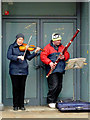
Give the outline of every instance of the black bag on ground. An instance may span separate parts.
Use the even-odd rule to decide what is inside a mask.
[[[65,100],[67,101],[60,101],[56,103],[56,107],[59,111],[64,112],[76,112],[74,111],[79,112],[90,112],[90,102],[86,102],[80,101],[79,100],[75,101]]]

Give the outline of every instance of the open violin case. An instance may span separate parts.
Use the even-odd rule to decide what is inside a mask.
[[[56,103],[56,107],[59,111],[64,112],[90,112],[90,102],[85,102],[78,100],[74,101],[68,100],[64,101],[60,101]]]

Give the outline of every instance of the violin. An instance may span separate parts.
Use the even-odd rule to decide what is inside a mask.
[[[26,42],[25,44],[24,42],[23,45],[19,46],[19,50],[21,51],[25,51],[27,46]],[[28,45],[30,46],[26,49],[29,51],[32,51],[36,49],[35,45]],[[46,51],[45,50],[41,48],[40,50],[42,51]]]

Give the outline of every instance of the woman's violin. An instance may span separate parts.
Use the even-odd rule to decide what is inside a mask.
[[[21,51],[25,51],[27,46],[26,42],[25,44],[24,42],[22,46],[19,46],[19,50]],[[26,49],[29,51],[32,51],[36,49],[35,45],[28,45],[30,46]],[[40,50],[42,51],[46,51],[45,50],[41,48]]]

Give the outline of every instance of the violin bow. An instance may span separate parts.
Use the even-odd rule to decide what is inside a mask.
[[[28,44],[26,46],[25,51],[23,56],[25,57],[26,52],[30,42],[32,37],[32,34],[29,39]]]

